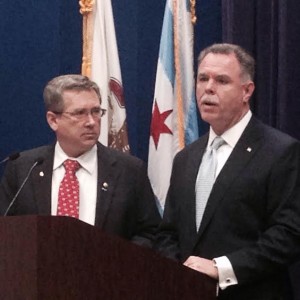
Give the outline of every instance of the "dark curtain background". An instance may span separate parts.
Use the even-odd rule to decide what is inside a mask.
[[[46,122],[42,96],[42,92],[45,85],[51,78],[60,74],[73,73],[79,73],[81,61],[81,18],[79,14],[77,1],[71,0],[25,0],[8,1],[0,0],[0,99],[0,160],[7,155],[15,151],[20,151],[44,144],[53,142],[54,137]]]
[[[223,41],[228,42],[237,43],[245,48],[255,56],[257,65],[256,70],[256,91],[252,101],[252,108],[254,113],[266,123],[300,139],[300,92],[299,88],[300,72],[298,65],[300,41],[300,2],[291,0],[274,1],[270,0],[257,0],[253,1],[243,0],[222,0],[222,7],[223,31]]]
[[[291,0],[274,1],[270,0],[222,0],[223,41],[235,43],[241,45],[254,55],[257,64],[256,71],[256,91],[252,101],[252,109],[255,115],[266,123],[300,139],[300,91],[299,87],[300,73],[299,60],[300,38],[300,2]],[[292,267],[290,272],[293,284],[295,294],[293,299],[300,299],[300,262]]]

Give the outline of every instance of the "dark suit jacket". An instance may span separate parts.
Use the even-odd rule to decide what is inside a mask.
[[[98,181],[95,225],[107,232],[135,242],[139,244],[150,246],[160,221],[160,217],[155,202],[153,193],[147,176],[146,169],[142,161],[132,156],[108,148],[98,143]],[[34,168],[27,182],[18,197],[17,200],[10,210],[9,215],[51,215],[51,188],[54,153],[54,145],[50,146],[44,146],[21,153],[20,157],[14,161],[8,163],[0,187],[0,206],[1,214],[3,214],[25,178],[30,168],[39,157],[43,158],[43,163]],[[107,190],[101,188],[105,181],[108,185]]]
[[[263,124],[252,117],[249,123],[216,180],[207,204],[199,231],[196,233],[195,216],[195,183],[202,156],[207,144],[208,134],[198,140],[180,152],[175,158],[172,171],[171,182],[166,204],[163,221],[160,227],[157,243],[157,248],[164,254],[169,257],[184,261],[191,255],[194,255],[210,259],[224,255],[228,257],[232,265],[238,280],[238,285],[229,287],[221,292],[221,299],[282,299],[287,266],[300,256],[300,194],[299,190],[300,176],[300,151],[299,142],[284,134]]]

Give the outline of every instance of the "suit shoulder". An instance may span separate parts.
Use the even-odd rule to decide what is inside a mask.
[[[53,155],[54,147],[55,146],[43,146],[35,148],[28,150],[22,151],[17,159],[10,161],[7,162],[4,173],[4,176],[16,176],[16,174],[23,174],[23,176],[26,176],[24,172],[28,172],[28,171],[35,163],[39,161],[42,162],[50,156]]]
[[[115,157],[120,161],[124,162],[125,164],[140,165],[145,163],[140,159],[128,153],[124,153],[118,150],[113,150],[115,153]]]
[[[200,150],[205,148],[207,143],[208,138],[208,134],[205,134],[195,141],[188,145],[187,145],[175,155],[175,157],[176,159],[181,158],[188,156],[196,151],[200,151]]]
[[[20,153],[20,157],[17,159],[21,161],[25,160],[32,161],[40,159],[43,159],[49,155],[49,153],[53,152],[54,150],[54,146],[49,145],[46,145],[23,151]]]
[[[122,151],[110,148],[109,148],[100,144],[99,146],[98,144],[98,150],[100,154],[100,155],[104,155],[108,158],[112,160],[115,160],[117,163],[127,167],[140,167],[145,165],[144,161],[130,154],[121,152]]]
[[[266,142],[271,143],[272,146],[277,147],[288,147],[292,145],[297,145],[297,143],[299,147],[299,141],[293,137],[277,129],[265,124],[261,123],[261,127],[263,128],[263,132],[264,138]]]

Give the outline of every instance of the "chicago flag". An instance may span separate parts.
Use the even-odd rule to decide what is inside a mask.
[[[193,50],[193,26],[191,21],[190,6],[190,0],[167,0],[164,17],[157,68],[155,89],[152,112],[152,116],[149,145],[148,174],[157,200],[162,212],[164,205],[169,185],[173,159],[176,153],[186,145],[198,138],[198,129],[194,85],[194,78],[193,63],[194,59]]]

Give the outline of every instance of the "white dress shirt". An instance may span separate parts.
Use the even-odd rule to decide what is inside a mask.
[[[226,143],[220,147],[217,151],[217,161],[216,178],[222,169],[234,148],[250,120],[252,115],[250,109],[243,118],[231,128],[224,132],[221,136]],[[225,256],[221,256],[223,257],[214,258],[215,263],[218,270],[219,278],[219,286],[222,290],[229,286],[237,284],[238,282],[229,259]],[[210,126],[208,145],[212,144],[211,143],[217,135]]]
[[[65,174],[65,170],[63,163],[66,159],[70,159],[77,160],[81,167],[76,173],[79,183],[79,196],[80,200],[79,205],[79,219],[94,226],[95,222],[96,205],[97,195],[97,182],[98,174],[97,151],[97,147],[95,144],[92,149],[80,156],[76,158],[68,157],[57,142],[55,146],[52,180],[51,205],[51,215],[57,215],[58,193],[60,184]]]

